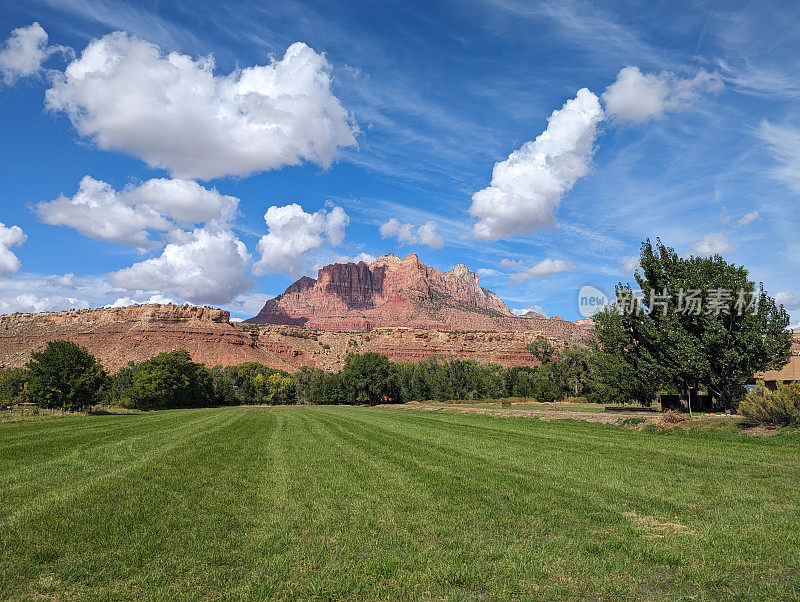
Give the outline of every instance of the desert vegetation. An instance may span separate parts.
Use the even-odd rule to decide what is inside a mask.
[[[753,425],[764,424],[778,426],[800,426],[800,383],[787,384],[778,383],[776,389],[769,389],[760,382],[756,389],[747,394],[739,406],[739,411],[744,418],[746,424]]]

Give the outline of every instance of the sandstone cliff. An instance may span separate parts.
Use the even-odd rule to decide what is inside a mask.
[[[445,273],[424,265],[414,253],[403,259],[391,254],[379,258],[370,264],[364,262],[328,265],[321,269],[316,280],[305,276],[293,284],[281,295],[268,301],[259,314],[247,322],[257,324],[300,325],[324,330],[347,331],[368,331],[376,328],[400,326],[457,331],[528,331],[526,323],[513,316],[503,301],[493,293],[481,287],[477,276],[462,263]]]
[[[42,349],[49,341],[56,339],[71,340],[86,347],[100,358],[108,369],[115,371],[132,361],[142,361],[162,352],[186,348],[195,360],[211,365],[228,365],[250,360],[263,362],[281,368],[291,367],[283,359],[257,347],[248,335],[231,325],[228,311],[201,307],[166,305],[139,305],[126,307],[33,314],[19,314],[0,316],[0,367],[21,366],[28,360],[31,352]]]
[[[570,322],[539,317],[509,319],[524,323],[525,328],[506,332],[479,331],[471,332],[403,327],[386,327],[357,332],[330,331],[286,325],[258,325],[230,323],[228,311],[188,306],[158,305],[142,305],[122,308],[83,310],[36,314],[19,314],[0,316],[0,367],[24,366],[32,351],[41,350],[50,340],[63,339],[79,343],[98,356],[108,369],[115,371],[132,361],[141,361],[165,351],[187,349],[194,360],[210,365],[228,365],[255,360],[275,368],[293,371],[303,365],[316,366],[330,371],[341,368],[348,353],[372,351],[384,353],[393,360],[418,361],[436,355],[475,359],[482,362],[497,362],[505,366],[535,365],[535,360],[524,348],[534,338],[545,337],[561,347],[585,340],[588,335],[584,329]]]
[[[527,345],[536,338],[546,338],[561,348],[587,339],[582,332],[576,337],[570,331],[565,338],[562,332],[550,330],[550,324],[543,324],[543,329],[512,332],[463,332],[401,327],[378,328],[368,332],[349,332],[317,330],[293,326],[279,325],[244,325],[239,326],[251,332],[259,347],[283,358],[293,370],[305,365],[318,367],[328,371],[340,370],[348,353],[378,352],[387,355],[391,361],[421,361],[433,356],[473,359],[483,363],[498,363],[506,367],[538,365],[538,361],[526,350]]]

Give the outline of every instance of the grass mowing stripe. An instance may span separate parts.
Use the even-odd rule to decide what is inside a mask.
[[[220,409],[154,413],[124,424],[113,416],[100,417],[96,454],[83,419],[57,421],[81,426],[36,427],[44,436],[25,448],[59,456],[66,441],[79,441],[80,453],[41,465],[60,472],[77,490],[34,517],[13,538],[9,526],[0,524],[0,598],[70,597],[113,599],[229,598],[260,599],[420,599],[510,598],[543,599],[695,598],[788,599],[800,596],[797,444],[792,440],[753,444],[729,434],[661,434],[567,421],[557,423],[379,408],[277,407]],[[674,508],[689,532],[663,531],[663,523]],[[35,502],[47,478],[32,489],[18,489],[23,504]],[[98,476],[104,469],[113,475],[81,488],[80,475]],[[109,435],[131,444],[109,445]],[[0,436],[0,455],[10,449]],[[8,473],[24,473],[24,462]],[[636,516],[622,515],[633,506]]]
[[[481,500],[474,500],[474,491],[466,491],[461,488],[454,488],[449,484],[445,483],[441,493],[451,489],[453,489],[453,493],[468,499],[477,507],[481,507]],[[468,524],[463,526],[463,532],[468,533],[470,530],[469,525],[474,525],[473,519],[469,519]],[[477,518],[483,521],[492,519],[492,512],[490,512]],[[381,474],[385,474],[388,470],[384,470]],[[416,470],[421,467],[415,466]],[[415,494],[418,490],[414,490]],[[429,539],[430,537],[430,533],[428,533]],[[485,576],[481,578],[485,580]],[[468,496],[472,495],[472,497]]]
[[[408,432],[406,429],[406,433],[407,433],[409,437],[413,438],[414,436],[413,432]],[[591,489],[591,485],[589,483],[585,483],[583,484],[589,486],[589,490]],[[542,424],[543,428],[548,428],[549,425],[543,425]],[[461,448],[465,447],[464,442],[462,442]],[[371,428],[375,428],[375,424],[371,424]],[[634,433],[634,435],[638,436],[642,434],[637,433]],[[653,501],[657,503],[658,499],[657,498]],[[551,482],[551,488],[555,483],[554,481],[552,484]],[[663,495],[663,491],[661,491],[660,494]],[[736,517],[731,517],[735,520],[736,520]],[[776,517],[773,517],[773,522],[775,518]],[[643,434],[645,436],[648,434]],[[480,474],[484,474],[483,472]],[[597,480],[601,480],[603,479],[599,479]],[[419,442],[422,443],[424,442]]]
[[[150,436],[154,429],[165,430],[172,424],[178,430],[198,420],[202,420],[202,414],[184,414],[173,412],[134,415],[106,416],[90,416],[83,419],[87,422],[80,428],[62,428],[57,421],[45,421],[30,423],[17,423],[7,427],[0,427],[6,442],[0,453],[0,457],[3,461],[0,471],[0,478],[6,474],[18,472],[20,466],[38,470],[51,461],[62,461],[67,454],[79,456],[105,445],[117,446],[126,440]],[[24,445],[9,438],[15,432],[26,433]],[[117,419],[129,417],[137,419],[131,422]],[[36,430],[33,436],[27,434],[27,430]]]
[[[223,482],[230,490],[230,478],[221,478],[224,471],[238,473],[236,465],[226,461],[231,455],[228,451],[237,441],[238,430],[232,427],[242,422],[242,414],[229,410],[223,417],[212,411],[204,411],[202,423],[211,422],[177,439],[168,439],[169,446],[156,445],[135,465],[136,470],[117,471],[107,479],[97,480],[80,492],[78,500],[92,499],[92,506],[74,505],[69,517],[74,523],[67,523],[63,512],[52,512],[40,517],[37,523],[47,525],[48,541],[38,541],[36,532],[25,531],[26,537],[16,542],[18,554],[28,549],[65,550],[80,560],[64,567],[48,558],[48,554],[35,556],[33,565],[41,571],[55,564],[56,570],[43,572],[63,584],[80,579],[88,588],[95,580],[104,578],[110,565],[117,577],[105,584],[112,588],[121,579],[135,586],[151,589],[179,583],[187,571],[181,563],[180,548],[198,548],[187,556],[196,558],[200,550],[221,556],[227,530],[237,521],[229,519],[240,515],[215,511],[214,500],[219,499],[217,487]],[[210,474],[215,495],[206,496],[203,485]],[[246,445],[250,437],[242,433],[235,448],[238,452]],[[216,536],[210,547],[205,535],[222,529],[226,532]],[[195,515],[199,502],[212,514]],[[60,543],[56,548],[48,543],[53,537]],[[75,548],[76,540],[84,541],[79,550]],[[114,548],[123,548],[124,554],[117,554]],[[98,561],[110,555],[108,564]],[[225,453],[216,448],[220,443],[224,445]],[[202,532],[192,537],[201,524]],[[176,553],[163,556],[168,550]],[[195,469],[202,464],[202,472]],[[125,548],[133,542],[134,548]]]
[[[41,481],[27,481],[27,490],[36,492],[27,505],[15,509],[1,519],[3,524],[13,525],[24,520],[29,520],[39,514],[47,512],[51,505],[65,503],[68,499],[78,497],[100,480],[110,480],[122,473],[139,469],[145,464],[172,450],[192,440],[224,427],[226,423],[216,413],[198,414],[195,420],[190,419],[165,433],[161,431],[118,440],[83,450],[84,455],[91,452],[94,457],[90,460],[78,461],[82,451],[77,450],[50,463],[42,474],[47,477],[43,488]],[[64,479],[64,475],[57,472],[60,468],[70,466],[74,473],[76,468],[80,469],[78,474],[70,475],[81,480],[76,483]],[[158,440],[158,444],[144,449],[132,447],[131,443],[141,443]],[[129,452],[120,458],[115,455],[124,448]],[[29,471],[19,473],[24,480]],[[235,419],[235,414],[229,413],[229,420]],[[97,461],[105,458],[104,464]]]
[[[627,477],[645,467],[669,464],[678,467],[670,473],[663,475],[674,483],[687,472],[730,470],[731,450],[724,448],[719,454],[709,446],[705,437],[687,440],[663,439],[657,441],[664,447],[641,446],[639,442],[652,440],[651,433],[623,432],[617,427],[601,425],[591,425],[603,435],[603,444],[606,454],[611,453],[616,462],[615,471],[618,477]],[[797,476],[798,465],[795,457],[788,456],[784,463],[767,449],[762,458],[753,459],[754,453],[740,454],[748,460],[734,467],[738,470],[745,470],[748,474],[769,475],[785,470]],[[575,443],[565,439],[562,444],[554,443],[553,428],[558,433],[558,425],[549,424],[543,428],[537,428],[535,421],[527,433],[520,433],[526,443],[539,444],[541,440],[539,431],[548,431],[546,442],[551,455],[566,453],[574,455],[576,448]],[[584,457],[593,458],[601,446],[591,442],[591,437],[584,437],[579,444]],[[467,439],[447,440],[448,446],[463,447]],[[439,432],[444,433],[448,430],[441,422],[437,422]],[[513,465],[514,457],[509,457],[506,462]],[[516,423],[516,419],[504,418],[500,419]],[[741,450],[748,452],[755,451],[748,447]],[[686,461],[687,455],[692,461]]]
[[[27,494],[19,489],[44,491],[61,486],[71,478],[86,478],[90,476],[86,471],[104,472],[110,465],[125,463],[138,452],[138,446],[142,440],[152,436],[153,428],[162,429],[166,418],[170,418],[176,431],[191,428],[195,422],[203,419],[201,414],[176,414],[161,417],[151,413],[147,418],[152,417],[150,423],[143,423],[139,431],[123,430],[117,433],[115,438],[110,438],[104,423],[108,423],[108,417],[92,417],[91,421],[97,430],[97,437],[93,440],[89,432],[79,445],[72,437],[60,437],[62,430],[56,421],[51,421],[49,429],[43,433],[37,446],[29,446],[23,453],[13,447],[9,450],[4,448],[1,455],[9,460],[0,475],[0,486],[7,496],[7,511],[14,509],[16,499]],[[110,464],[97,463],[96,459],[105,455]],[[21,423],[16,430],[24,430],[26,425]]]

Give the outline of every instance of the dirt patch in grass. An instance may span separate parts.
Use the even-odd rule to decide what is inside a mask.
[[[640,515],[634,511],[630,512],[624,512],[623,515],[639,528],[646,532],[650,536],[656,538],[663,538],[670,534],[692,534],[696,532],[677,522],[667,521],[663,521],[651,516],[644,515]]]
[[[394,405],[388,404],[380,407],[402,408],[411,410],[467,414],[478,414],[490,416],[527,418],[547,421],[552,420],[572,420],[619,425],[632,418],[639,419],[643,418],[641,414],[616,412],[610,413],[553,409],[541,403],[537,408],[516,409],[502,408],[473,407],[462,405],[446,405],[419,403],[412,404]],[[651,423],[658,417],[657,416],[644,418],[642,422],[636,421],[636,426],[640,427]]]
[[[756,426],[746,427],[742,429],[742,432],[748,435],[756,437],[768,437],[781,434],[794,434],[792,435],[800,434],[800,429],[796,428],[779,428],[773,425],[758,425]]]

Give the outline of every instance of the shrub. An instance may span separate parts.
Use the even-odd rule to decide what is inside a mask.
[[[23,368],[17,368],[15,369],[8,369],[4,370],[0,369],[0,406],[9,405],[23,401],[27,389],[28,375],[28,371]]]
[[[764,424],[784,426],[791,426],[800,425],[800,384],[788,385],[779,382],[775,390],[768,389],[763,383],[759,383],[757,387],[746,395],[739,406],[739,411],[748,425],[757,425]]]
[[[27,366],[28,374],[27,396],[42,407],[61,408],[65,410],[75,410],[103,402],[108,380],[108,375],[98,360],[85,348],[72,342],[58,340],[49,342],[43,352],[33,352]]]

